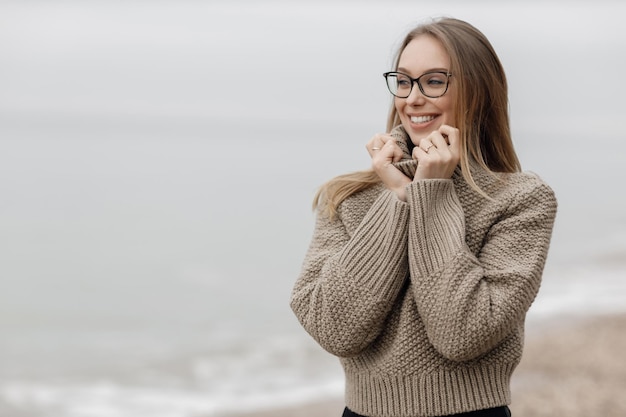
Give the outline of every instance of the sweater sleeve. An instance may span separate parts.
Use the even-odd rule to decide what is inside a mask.
[[[384,322],[408,275],[407,238],[409,209],[408,204],[399,200],[390,191],[384,190],[374,202],[353,234],[349,234],[341,218],[331,219],[322,214],[318,214],[316,224],[311,243],[304,261],[302,271],[293,289],[290,305],[300,322],[310,335],[325,349],[334,355],[346,357],[356,355],[370,344],[381,331]]]
[[[538,181],[521,191],[503,210],[495,224],[491,225],[477,257],[465,243],[466,228],[463,209],[451,180],[428,180],[412,183],[408,188],[408,197],[411,210],[409,232],[409,260],[415,300],[430,341],[440,353],[451,360],[462,361],[476,358],[490,351],[518,326],[523,323],[524,318],[539,289],[556,213],[556,200],[552,191],[548,186]]]

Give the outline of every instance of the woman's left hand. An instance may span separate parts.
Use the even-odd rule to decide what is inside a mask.
[[[425,138],[421,139],[418,145],[413,150],[412,155],[418,162],[417,169],[415,173],[414,180],[429,179],[447,179],[451,178],[460,160],[460,139],[459,130],[453,127],[446,125],[442,125],[438,130],[434,131]]]

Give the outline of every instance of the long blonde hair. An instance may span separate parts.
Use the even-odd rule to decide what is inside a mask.
[[[411,41],[420,35],[429,35],[441,42],[451,59],[450,71],[453,75],[456,89],[455,112],[456,116],[455,125],[460,131],[461,139],[461,149],[460,164],[463,177],[471,187],[481,194],[487,196],[475,182],[470,169],[470,159],[474,160],[485,170],[492,173],[499,172],[511,173],[520,171],[521,167],[513,146],[510,130],[508,107],[508,89],[505,73],[501,63],[489,41],[480,31],[468,23],[457,19],[443,18],[418,26],[407,34],[398,51],[395,61],[396,70],[402,52]],[[334,216],[340,203],[349,196],[379,183],[380,179],[372,169],[339,176],[329,181],[321,187],[314,199],[313,208],[321,206],[330,217]],[[401,123],[395,107],[392,103],[387,123],[388,132]]]

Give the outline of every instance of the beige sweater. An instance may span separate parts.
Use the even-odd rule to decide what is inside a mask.
[[[457,169],[452,179],[414,181],[407,188],[407,202],[403,202],[382,186],[376,186],[351,196],[340,205],[338,218],[332,220],[318,213],[314,234],[291,298],[291,306],[302,325],[323,348],[341,359],[346,379],[345,402],[350,409],[365,416],[378,417],[440,416],[510,404],[510,378],[522,355],[524,318],[539,288],[556,212],[556,201],[552,190],[534,174],[500,174],[501,182],[479,169],[473,172],[478,185],[494,199],[488,201],[468,186]],[[396,165],[411,176],[416,163],[408,159]]]

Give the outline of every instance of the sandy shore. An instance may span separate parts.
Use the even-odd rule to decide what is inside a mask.
[[[514,417],[553,417],[557,416],[578,417],[626,417],[626,314],[610,316],[600,316],[588,320],[565,318],[528,329],[524,356],[514,376],[512,384],[513,403],[510,407]],[[325,401],[293,408],[241,414],[236,417],[340,417],[344,404],[339,397]]]
[[[621,417],[626,415],[626,314],[622,315],[599,317],[582,322],[562,320],[560,326],[553,323],[528,336],[523,359],[515,374],[512,387],[513,395],[512,411],[515,416],[524,417],[564,416],[573,417]]]

